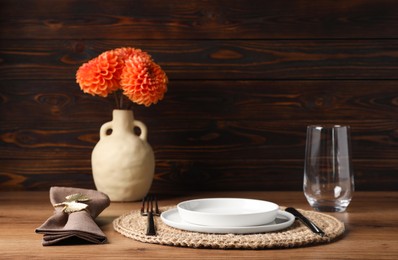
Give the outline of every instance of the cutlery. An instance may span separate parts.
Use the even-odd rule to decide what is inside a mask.
[[[294,208],[290,207],[289,207],[284,210],[292,214],[303,223],[312,231],[317,234],[321,236],[325,236],[325,233],[317,226],[311,221]]]
[[[147,216],[148,218],[146,235],[151,236],[156,236],[156,229],[154,220],[154,216],[160,216],[160,211],[158,207],[158,203],[157,198],[155,195],[148,195],[143,198],[142,203],[141,209],[140,211],[142,216]]]

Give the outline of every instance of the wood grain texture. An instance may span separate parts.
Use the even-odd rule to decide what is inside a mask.
[[[248,147],[252,145],[277,144],[271,149],[283,149],[287,146],[294,150],[288,157],[294,156],[298,152],[293,146],[304,144],[305,129],[308,124],[321,123],[339,123],[350,124],[353,129],[353,139],[358,141],[361,151],[371,144],[370,149],[380,148],[387,151],[386,144],[394,145],[396,134],[395,127],[398,109],[396,101],[397,95],[395,81],[301,81],[299,86],[293,81],[177,81],[170,84],[169,92],[164,100],[157,105],[147,108],[138,106],[134,108],[135,116],[149,125],[151,141],[161,147],[176,142],[176,147],[182,144],[188,146],[219,147],[228,151],[228,147]],[[33,81],[27,87],[25,81],[3,81],[0,119],[3,121],[1,136],[4,144],[14,145],[29,148],[63,147],[73,149],[87,149],[98,141],[98,129],[105,122],[111,120],[112,103],[108,100],[83,94],[74,82],[45,80]],[[381,138],[388,132],[389,139]],[[392,149],[390,159],[396,155]],[[24,114],[29,110],[29,118]],[[383,159],[388,154],[380,154]]]
[[[114,231],[112,225],[114,219],[133,210],[139,210],[141,202],[129,203],[113,203],[97,217],[96,221],[107,237],[108,243],[101,245],[60,246],[52,247],[42,247],[41,242],[41,235],[33,233],[35,229],[54,213],[48,197],[48,192],[0,192],[0,202],[2,209],[0,213],[0,227],[2,231],[0,238],[0,247],[3,259],[33,258],[50,259],[66,256],[70,259],[122,259],[126,258],[133,259],[263,259],[329,259],[333,258],[342,259],[394,259],[398,256],[397,237],[398,228],[396,224],[397,209],[398,197],[398,192],[357,192],[346,213],[328,213],[345,223],[346,233],[341,239],[325,245],[313,246],[282,250],[233,250],[199,249],[158,245],[139,242],[125,237]],[[176,195],[169,191],[172,195],[160,194],[160,206],[171,206],[185,200],[206,197],[236,197],[253,198],[274,201],[283,206],[292,206],[302,209],[311,210],[302,193],[303,192],[187,192],[182,195]],[[160,221],[157,217],[154,221]]]
[[[242,41],[220,40],[205,41],[201,40],[158,41],[138,40],[133,42],[124,40],[67,41],[59,40],[2,40],[0,44],[1,66],[0,77],[4,79],[74,79],[76,71],[81,64],[97,56],[103,51],[119,47],[132,45],[137,48],[141,48],[150,53],[153,57],[165,71],[171,80],[202,79],[226,80],[231,79],[281,79],[285,80],[326,79],[398,79],[398,40],[294,40],[246,40]]]
[[[234,1],[120,0],[110,1],[88,0],[29,0],[23,1],[0,0],[0,190],[46,190],[55,184],[93,188],[90,159],[92,149],[98,140],[98,130],[103,123],[111,120],[113,100],[83,94],[75,82],[75,73],[80,65],[107,50],[123,46],[132,46],[147,51],[166,72],[171,82],[164,100],[152,107],[133,106],[135,116],[148,126],[150,143],[156,152],[156,174],[152,189],[155,193],[167,190],[301,190],[306,125],[323,123],[351,125],[352,131],[353,160],[358,190],[398,190],[398,61],[398,5],[392,0],[311,1],[307,0],[281,1],[240,0]]]
[[[267,39],[350,38],[394,38],[398,33],[398,7],[394,0],[352,0],[343,2],[330,0],[318,1],[298,0],[294,1],[284,0],[273,1],[253,0],[238,0],[234,1],[224,0],[213,1],[209,0],[172,1],[154,0],[119,0],[107,1],[87,0],[83,1],[77,0],[26,0],[22,2],[10,0],[2,0],[0,12],[0,35],[15,39],[99,39],[213,39]]]
[[[395,161],[398,144],[396,137],[397,111],[395,81],[302,81],[298,87],[294,81],[177,81],[170,84],[171,93],[159,104],[150,108],[136,107],[135,116],[146,123],[150,131],[149,141],[153,147],[157,161],[156,176],[153,187],[154,192],[164,189],[184,190],[197,189],[252,190],[301,189],[305,143],[305,129],[308,124],[321,123],[333,123],[348,124],[352,126],[353,159],[358,189],[374,190],[381,186],[385,189],[394,189],[398,183],[392,172],[385,171],[385,166],[396,170]],[[67,81],[33,80],[28,87],[25,80],[12,81],[3,81],[2,93],[0,141],[2,142],[0,171],[3,189],[45,189],[56,183],[93,187],[90,159],[92,149],[98,140],[98,129],[105,122],[111,120],[112,103],[108,100],[81,94],[74,82]],[[379,186],[375,186],[371,179],[377,179]],[[236,163],[232,163],[228,158],[235,158]]]
[[[193,157],[189,160],[169,160],[157,159],[154,181],[150,192],[168,192],[172,191],[182,193],[205,190],[209,191],[220,190],[238,191],[247,190],[275,191],[280,190],[302,190],[303,172],[303,160],[271,159],[239,159],[239,165],[223,159],[214,160],[202,159]],[[2,190],[46,190],[55,185],[74,186],[95,189],[91,172],[90,156],[88,152],[81,160],[66,158],[62,159],[55,159],[51,158],[30,160],[24,159],[0,160],[0,178]],[[386,166],[394,164],[396,160],[364,159],[353,159],[355,182],[357,190],[379,190],[381,186],[386,190],[395,190],[397,184],[395,174],[385,170]]]
[[[207,80],[199,81],[184,80],[182,81],[171,81],[164,100],[151,107],[133,106],[136,115],[151,124],[155,121],[164,119],[171,120],[250,120],[257,121],[278,120],[282,121],[296,119],[307,121],[330,121],[337,120],[347,122],[351,120],[398,120],[398,103],[397,82],[392,80],[376,80],[372,81],[364,80],[318,80],[296,81],[262,80],[251,81],[245,80],[238,81],[232,80]],[[3,122],[5,127],[9,124],[17,122],[21,127],[28,127],[35,122],[40,121],[41,126],[60,124],[65,125],[72,125],[85,123],[95,125],[111,119],[109,113],[114,107],[113,97],[106,99],[82,93],[74,79],[66,80],[43,80],[4,80],[0,82],[0,118]],[[24,115],[27,107],[29,114],[29,118]]]

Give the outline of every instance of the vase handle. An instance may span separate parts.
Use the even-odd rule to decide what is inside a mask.
[[[136,120],[134,120],[133,123],[134,127],[138,127],[139,128],[141,133],[140,134],[138,137],[144,141],[146,141],[147,137],[147,130],[146,126],[143,122]]]
[[[108,137],[107,131],[111,129],[112,129],[112,122],[108,122],[104,124],[103,124],[100,129],[100,139],[105,138],[107,135]]]

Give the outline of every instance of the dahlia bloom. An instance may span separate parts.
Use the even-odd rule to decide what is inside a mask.
[[[128,48],[118,48],[113,50],[107,51],[95,58],[82,65],[78,70],[76,74],[76,81],[84,92],[93,95],[98,95],[106,98],[109,94],[118,92],[119,90],[133,102],[147,106],[154,104],[163,99],[164,95],[167,90],[168,79],[164,71],[152,59],[150,55],[140,49]]]
[[[120,88],[119,81],[121,72],[123,68],[123,64],[119,58],[114,51],[108,51],[103,53],[97,57],[82,65],[79,69],[76,74],[76,79],[79,84],[81,89],[86,93],[93,95],[98,95],[104,97],[111,93]]]
[[[139,56],[135,56],[126,60],[121,77],[120,83],[124,91],[123,94],[136,103],[148,106],[155,104],[164,97],[164,93],[166,92],[167,77],[163,70],[156,64],[146,57]]]

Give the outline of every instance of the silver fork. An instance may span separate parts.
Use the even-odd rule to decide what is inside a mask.
[[[160,211],[158,207],[158,203],[157,198],[155,195],[148,195],[143,198],[142,202],[141,211],[141,215],[143,216],[147,216],[148,218],[146,235],[152,236],[156,236],[156,231],[154,219],[154,216],[160,216]]]

